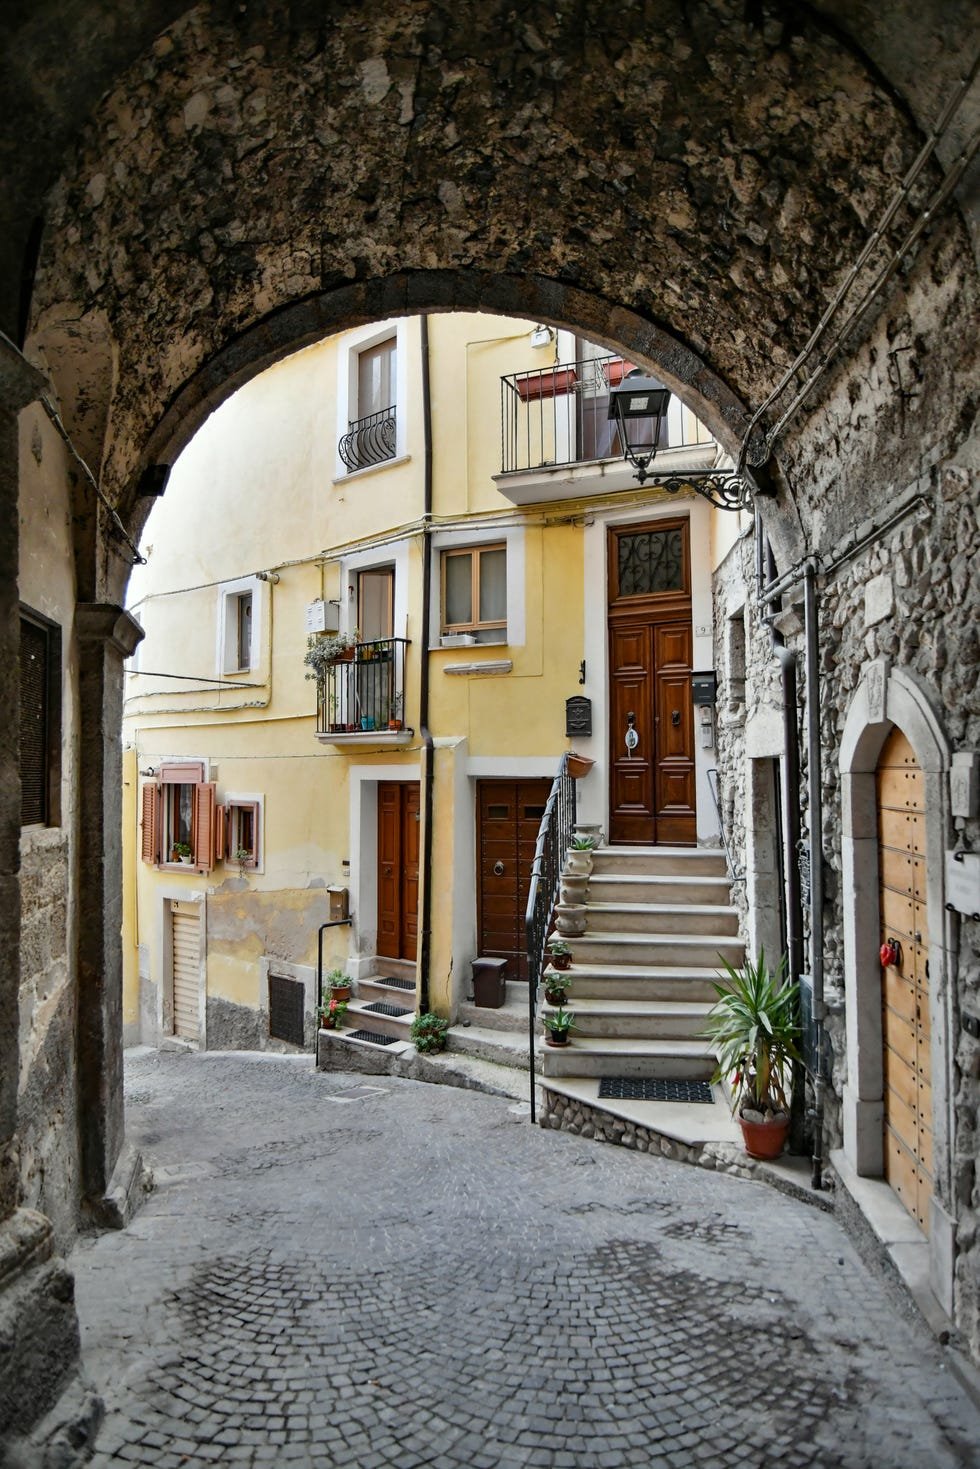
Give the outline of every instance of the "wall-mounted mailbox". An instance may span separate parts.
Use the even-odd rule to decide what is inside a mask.
[[[584,696],[572,696],[566,700],[566,737],[591,736],[592,732],[592,704],[590,699]]]
[[[717,676],[714,670],[691,673],[691,684],[693,703],[697,706],[714,706],[717,701]]]
[[[338,886],[329,886],[327,890],[329,898],[329,913],[331,922],[340,922],[349,918],[349,891],[346,887]]]

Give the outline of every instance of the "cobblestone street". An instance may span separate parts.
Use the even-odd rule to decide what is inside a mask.
[[[127,1230],[83,1241],[73,1255],[87,1369],[108,1408],[95,1465],[343,1465],[490,1469],[522,1465],[614,1469],[618,1466],[840,1466],[888,1469],[980,1463],[980,1421],[930,1336],[896,1291],[863,1263],[832,1216],[757,1184],[528,1126],[526,1112],[504,1099],[396,1079],[314,1074],[310,1058],[138,1052],[128,1059],[128,1129],[155,1174],[156,1188]]]

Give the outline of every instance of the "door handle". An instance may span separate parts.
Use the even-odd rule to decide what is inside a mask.
[[[499,860],[494,863],[493,872],[497,877],[504,875],[505,870],[504,863]]]
[[[673,727],[679,727],[681,722],[681,715],[680,711],[675,709],[671,713],[671,723]]]

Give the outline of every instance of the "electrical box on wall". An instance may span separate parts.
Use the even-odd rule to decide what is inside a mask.
[[[306,606],[306,632],[310,635],[325,632],[336,632],[339,628],[339,603],[318,598]]]
[[[341,922],[349,918],[349,890],[345,887],[332,885],[327,888],[329,899],[329,913],[331,922]]]

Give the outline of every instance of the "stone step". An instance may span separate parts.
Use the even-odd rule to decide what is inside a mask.
[[[457,1023],[474,1026],[478,1028],[516,1033],[526,1033],[528,1021],[528,983],[517,981],[506,981],[506,1003],[498,1008],[478,1007],[471,1001],[464,1001],[459,1005]]]
[[[521,1032],[508,1032],[472,1025],[453,1025],[448,1034],[447,1050],[523,1070],[529,1069],[529,1035],[526,1023]]]
[[[716,902],[725,907],[730,899],[730,882],[727,875],[644,875],[631,871],[625,872],[594,872],[589,884],[588,901],[598,903],[708,904]]]
[[[370,1030],[394,1037],[403,1041],[411,1041],[410,1028],[415,1015],[414,997],[410,997],[410,1007],[404,1016],[391,1016],[372,1011],[367,1007],[377,1001],[359,997],[349,1003],[342,1030],[354,1030],[359,1029]],[[381,1002],[387,1004],[400,1004],[396,999],[387,994]]]
[[[736,936],[709,936],[687,933],[651,934],[593,933],[568,939],[573,954],[573,965],[629,965],[656,966],[675,965],[720,968],[722,956],[736,967],[742,963],[744,956],[744,942]]]
[[[590,891],[587,907],[587,934],[608,932],[624,934],[630,933],[716,935],[720,938],[738,935],[738,914],[736,908],[719,905],[612,902],[595,902]]]
[[[637,999],[570,998],[568,1008],[575,1016],[575,1038],[590,1036],[661,1040],[673,1039],[700,1040],[711,1005],[708,1001],[653,1001]],[[553,1013],[553,1007],[542,1004],[541,1015]]]
[[[389,976],[373,974],[356,981],[354,993],[356,1000],[365,1002],[382,1001],[387,1003],[400,1004],[414,1008],[417,1001],[415,986],[410,989],[403,988],[399,985],[391,983]]]
[[[570,1006],[577,1000],[586,998],[707,1001],[712,1004],[717,997],[713,985],[721,979],[717,967],[698,965],[584,963],[576,959],[566,973],[571,981]]]
[[[691,875],[726,876],[725,855],[714,848],[684,847],[644,847],[617,846],[597,848],[593,853],[593,872],[597,877],[612,874],[627,874],[635,876],[684,876]]]
[[[715,1058],[705,1043],[692,1040],[670,1040],[656,1041],[647,1039],[579,1037],[574,1034],[571,1043],[565,1047],[553,1048],[541,1041],[537,1059],[544,1076],[584,1076],[663,1077],[709,1080],[715,1069]]]

